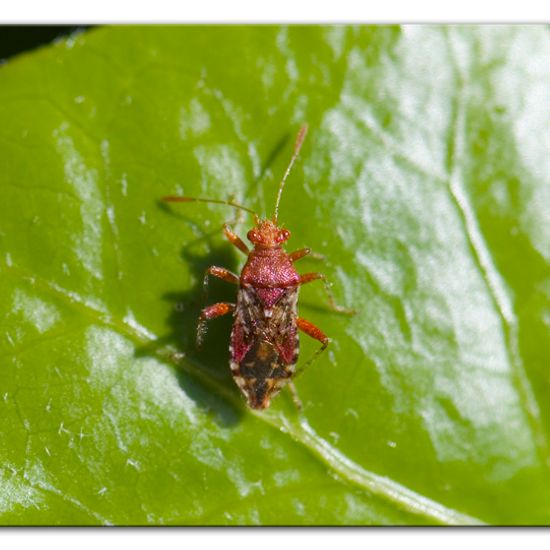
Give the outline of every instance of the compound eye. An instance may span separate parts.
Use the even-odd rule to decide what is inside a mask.
[[[247,236],[248,240],[252,242],[257,242],[258,240],[258,236],[255,230],[253,229],[252,229],[248,231]]]
[[[284,229],[279,232],[278,239],[279,242],[283,242],[289,239],[290,235],[290,231]]]

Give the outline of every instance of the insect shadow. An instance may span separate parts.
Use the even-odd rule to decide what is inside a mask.
[[[140,357],[148,356],[153,357],[163,356],[171,359],[176,367],[177,380],[182,390],[194,401],[196,405],[209,413],[215,421],[224,426],[234,425],[239,422],[244,413],[244,400],[242,408],[236,407],[210,388],[204,387],[191,375],[178,366],[181,360],[190,363],[222,390],[223,395],[233,394],[235,398],[239,399],[239,392],[231,377],[229,366],[229,338],[232,320],[231,316],[218,319],[211,323],[203,345],[199,350],[196,344],[196,330],[200,311],[205,305],[220,301],[235,302],[237,289],[226,283],[212,278],[210,282],[207,297],[203,294],[203,281],[206,270],[212,265],[224,266],[232,271],[238,270],[237,258],[230,244],[214,244],[214,236],[218,242],[221,228],[207,233],[190,219],[172,211],[162,202],[157,205],[166,213],[194,227],[199,233],[200,237],[181,248],[180,255],[190,272],[193,283],[191,287],[185,291],[171,290],[163,293],[160,298],[169,304],[169,312],[166,318],[167,333],[153,341],[136,349],[135,356]],[[169,349],[176,351],[172,355],[165,352]],[[206,248],[209,252],[199,252]],[[180,360],[178,354],[184,356]]]

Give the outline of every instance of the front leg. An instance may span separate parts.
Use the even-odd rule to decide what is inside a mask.
[[[295,251],[289,254],[289,258],[291,262],[295,262],[300,259],[310,254],[311,254],[311,249],[306,247]]]
[[[207,330],[207,322],[212,319],[225,315],[235,310],[235,304],[223,302],[221,302],[209,306],[202,309],[199,318],[197,329],[197,347],[201,347],[205,335]]]
[[[310,248],[306,247],[295,251],[289,254],[289,258],[291,262],[295,262],[300,259],[306,256],[308,256],[312,259],[324,261],[326,257],[321,254],[313,252]]]
[[[356,310],[350,309],[337,305],[335,301],[334,296],[331,290],[331,286],[324,274],[315,272],[311,272],[300,276],[300,280],[299,284],[302,285],[317,280],[323,281],[324,286],[330,306],[333,310],[343,314],[352,315],[356,313]]]
[[[232,243],[232,244],[246,255],[250,253],[249,249],[239,236],[232,231],[228,225],[229,224],[224,224],[223,229],[224,234],[228,241]]]

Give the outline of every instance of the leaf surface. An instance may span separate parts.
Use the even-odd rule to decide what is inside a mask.
[[[547,138],[550,37],[544,27],[112,27],[93,30],[13,60],[0,68],[0,303],[4,312],[0,334],[0,523],[7,524],[372,524],[549,523],[550,406],[548,373],[550,306],[550,175]],[[283,393],[264,414],[247,410],[228,372],[229,318],[213,321],[202,352],[193,346],[204,268],[218,264],[238,272],[245,258],[223,240],[220,227],[236,213],[223,206],[192,204],[166,208],[158,200],[168,193],[234,199],[270,216],[279,180],[288,162],[295,132],[304,120],[311,131],[283,195],[280,218],[292,232],[291,248],[309,246],[328,260],[301,259],[300,270],[326,272],[339,302],[358,309],[353,319],[330,312],[321,286],[309,285],[301,291],[300,315],[320,326],[333,340],[330,349],[296,381],[304,413]],[[209,300],[233,300],[236,290],[213,280]],[[315,352],[316,344],[302,336],[302,361]],[[251,222],[247,217],[233,220],[243,239]]]

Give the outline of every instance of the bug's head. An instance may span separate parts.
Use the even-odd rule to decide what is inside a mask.
[[[260,248],[272,248],[277,247],[289,239],[291,235],[289,230],[280,227],[270,219],[258,220],[256,226],[248,232],[247,237],[251,243]]]

